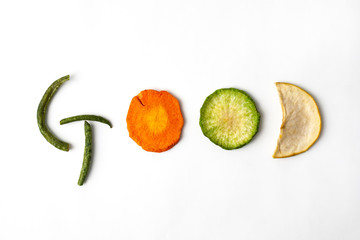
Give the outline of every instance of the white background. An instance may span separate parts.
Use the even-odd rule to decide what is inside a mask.
[[[1,108],[0,203],[0,240],[23,239],[50,240],[54,239],[199,240],[301,240],[360,240],[360,67],[360,0],[341,0],[265,1],[195,0],[69,1],[4,1],[0,3],[0,103]],[[262,117],[260,130],[250,144],[238,150],[226,151],[211,143],[202,133],[198,124],[200,108],[205,98],[215,90],[224,87],[235,87],[247,91],[256,102]],[[181,139],[175,147],[161,154],[145,152],[127,136],[126,116],[131,98],[144,89],[167,90],[179,99],[185,120]],[[323,119],[322,136],[308,152],[291,158],[278,160],[271,157],[277,141],[282,115],[275,85],[275,81],[286,81],[300,86],[312,94],[318,103]],[[87,182],[81,188],[77,184],[83,158],[84,136],[82,122],[59,126],[59,119],[83,113],[103,115],[113,123],[112,129],[100,123],[94,123],[94,163]],[[37,106],[44,92],[53,81],[67,74],[72,78],[61,87],[49,107],[48,125],[58,137],[71,143],[72,149],[65,153],[48,144],[38,130],[36,119]]]

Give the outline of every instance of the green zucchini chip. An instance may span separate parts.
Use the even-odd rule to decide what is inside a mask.
[[[234,88],[222,88],[224,89],[219,89],[207,97],[202,106],[200,112],[200,126],[204,135],[210,139],[215,144],[227,150],[237,149],[249,143],[258,131],[260,119],[260,115],[256,107],[255,103],[247,93],[241,90]]]

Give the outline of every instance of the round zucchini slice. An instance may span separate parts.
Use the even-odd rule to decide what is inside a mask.
[[[210,139],[215,144],[227,150],[230,150],[240,148],[250,142],[258,130],[260,119],[260,115],[256,108],[255,102],[251,98],[246,92],[235,88],[222,88],[224,89],[219,89],[207,97],[202,106],[200,112],[200,126],[204,135]]]

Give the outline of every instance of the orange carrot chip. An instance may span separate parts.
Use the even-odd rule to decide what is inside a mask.
[[[146,151],[157,152],[162,152],[171,148],[179,141],[183,125],[183,118],[178,100],[176,98],[166,91],[144,90],[132,99],[127,116],[127,127],[129,132],[129,136],[140,146]]]

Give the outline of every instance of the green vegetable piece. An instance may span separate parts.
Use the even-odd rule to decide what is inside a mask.
[[[91,121],[95,121],[103,123],[109,125],[111,129],[112,127],[110,121],[100,116],[94,115],[76,115],[78,116],[74,116],[63,119],[60,121],[60,125],[66,124],[69,123],[76,121],[86,120]]]
[[[241,90],[234,88],[225,88],[223,89],[219,89],[207,97],[202,106],[200,112],[200,126],[204,135],[210,139],[215,144],[227,150],[230,150],[240,148],[250,142],[258,130],[260,119],[260,115],[256,108],[255,103],[247,93]]]
[[[69,151],[69,149],[70,145],[67,143],[57,138],[48,128],[46,118],[48,106],[53,96],[57,90],[62,84],[70,79],[70,78],[69,74],[57,80],[47,89],[40,102],[37,111],[37,119],[39,130],[46,140],[57,148],[64,151]]]
[[[82,186],[86,179],[88,174],[91,163],[92,147],[92,129],[90,124],[86,121],[84,122],[85,140],[85,144],[83,162],[82,167],[79,178],[78,183],[79,186]]]

